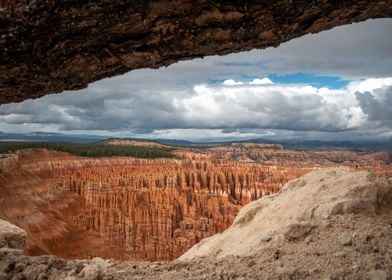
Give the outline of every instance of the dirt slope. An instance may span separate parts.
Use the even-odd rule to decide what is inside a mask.
[[[204,240],[195,246],[180,258],[181,260],[192,259],[199,256],[216,256],[220,258],[232,255],[239,256],[253,255],[261,250],[269,242],[294,241],[303,239],[321,227],[325,221],[336,215],[362,214],[368,216],[375,216],[377,211],[390,197],[384,195],[389,189],[389,195],[392,196],[391,188],[386,186],[385,182],[376,180],[367,172],[358,172],[352,173],[341,170],[318,170],[310,173],[285,185],[279,194],[269,196],[251,203],[242,208],[232,226],[222,234],[218,234]],[[245,235],[247,240],[242,240]]]

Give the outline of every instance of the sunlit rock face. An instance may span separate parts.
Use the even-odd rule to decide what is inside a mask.
[[[315,166],[342,166],[351,169],[367,169],[378,170],[378,173],[391,173],[391,166],[377,153],[361,156],[351,152],[341,153],[344,162],[338,164],[325,158],[319,165],[314,164],[320,159],[315,157],[313,164],[311,153],[287,151],[278,147],[264,147],[264,153],[280,152],[280,160],[276,164],[229,160],[217,155],[212,156],[208,150],[195,151],[183,150],[176,151],[178,159],[157,159],[107,158],[95,159],[78,157],[63,153],[43,150],[27,150],[4,156],[0,160],[0,218],[7,220],[27,231],[27,252],[34,255],[45,254],[53,254],[68,258],[86,258],[96,256],[107,258],[149,260],[170,260],[179,256],[203,238],[221,232],[230,226],[241,207],[249,202],[270,194],[278,192],[287,181],[305,174]],[[221,152],[229,152],[231,148],[220,148]],[[302,158],[302,164],[293,164],[294,157],[296,162]],[[346,159],[357,161],[356,166]]]
[[[202,0],[168,1],[57,1],[29,1],[29,5],[22,1],[2,1],[0,9],[0,86],[1,90],[0,104],[19,101],[69,89],[78,89],[86,87],[88,83],[139,68],[155,68],[171,64],[180,60],[209,55],[223,54],[278,45],[293,38],[309,33],[319,32],[337,26],[372,18],[392,16],[392,7],[388,1],[377,0],[373,1],[330,0],[322,1],[293,1],[289,0],[269,1],[208,1]]]

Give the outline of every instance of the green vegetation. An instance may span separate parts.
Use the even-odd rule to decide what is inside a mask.
[[[100,143],[82,143],[36,142],[0,142],[0,153],[8,153],[20,150],[32,148],[40,148],[64,152],[80,156],[89,157],[108,157],[119,156],[143,158],[170,158],[175,156],[172,154],[173,148],[160,147],[148,146],[144,147],[138,146],[123,146],[107,145]]]

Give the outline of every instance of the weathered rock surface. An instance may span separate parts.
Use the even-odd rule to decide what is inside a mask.
[[[332,0],[293,1],[289,0],[269,1],[207,1],[203,0],[169,1],[136,1],[132,0],[112,1],[99,0],[93,1],[40,1],[8,1],[2,1],[0,12],[0,104],[39,97],[49,93],[58,92],[68,89],[79,89],[96,80],[144,67],[154,68],[168,65],[180,60],[209,55],[223,54],[278,45],[283,42],[305,34],[317,32],[341,25],[361,21],[371,18],[392,17],[392,6],[389,1],[379,0],[370,1]]]
[[[392,275],[392,182],[390,177],[378,178],[366,172],[351,173],[345,170],[316,170],[314,172],[288,183],[281,193],[252,202],[241,211],[232,227],[223,233],[208,239],[200,246],[196,246],[184,255],[181,260],[170,262],[123,262],[98,260],[101,265],[102,279],[390,279]],[[14,253],[0,251],[0,275],[5,279],[37,279],[37,276],[47,279],[86,279],[81,271],[87,266],[97,266],[97,261],[74,261],[58,259],[51,257],[29,257]],[[342,235],[347,235],[351,240],[351,245],[342,244],[339,240]],[[267,232],[273,233],[269,238],[263,238]],[[236,249],[233,256],[229,253],[233,251],[232,247]],[[213,247],[207,248],[207,243]],[[204,257],[194,257],[200,254]]]
[[[12,224],[7,221],[0,219],[0,248],[4,248],[19,249],[24,250],[26,245],[26,231]]]
[[[378,179],[367,172],[352,172],[331,169],[314,171],[296,180],[291,181],[285,185],[279,194],[272,195],[250,203],[241,209],[231,227],[223,233],[205,239],[179,258],[184,260],[213,255],[219,258],[230,256],[244,256],[255,255],[260,249],[260,245],[266,237],[271,237],[272,241],[282,239],[293,241],[302,239],[321,226],[321,221],[335,215],[362,214],[373,216],[385,206],[392,210],[390,203],[392,196],[392,182],[387,179]],[[347,232],[338,237],[339,243],[345,246],[352,245],[352,238]],[[248,236],[243,242],[235,242],[243,236]]]
[[[42,256],[37,258],[25,256],[14,251],[10,251],[0,250],[0,280],[17,279],[27,279],[25,280],[36,279],[63,280],[102,280],[107,273],[108,262],[99,258],[95,258],[91,260],[77,261],[59,259],[59,258],[52,256]]]

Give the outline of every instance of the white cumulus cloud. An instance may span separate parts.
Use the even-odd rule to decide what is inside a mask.
[[[255,79],[249,83],[252,85],[258,85],[273,84],[273,83],[269,78],[265,77],[266,78],[259,79]]]
[[[228,86],[233,86],[240,85],[244,84],[244,83],[240,81],[236,81],[232,79],[227,79],[229,80],[225,80],[223,83],[223,85]]]

